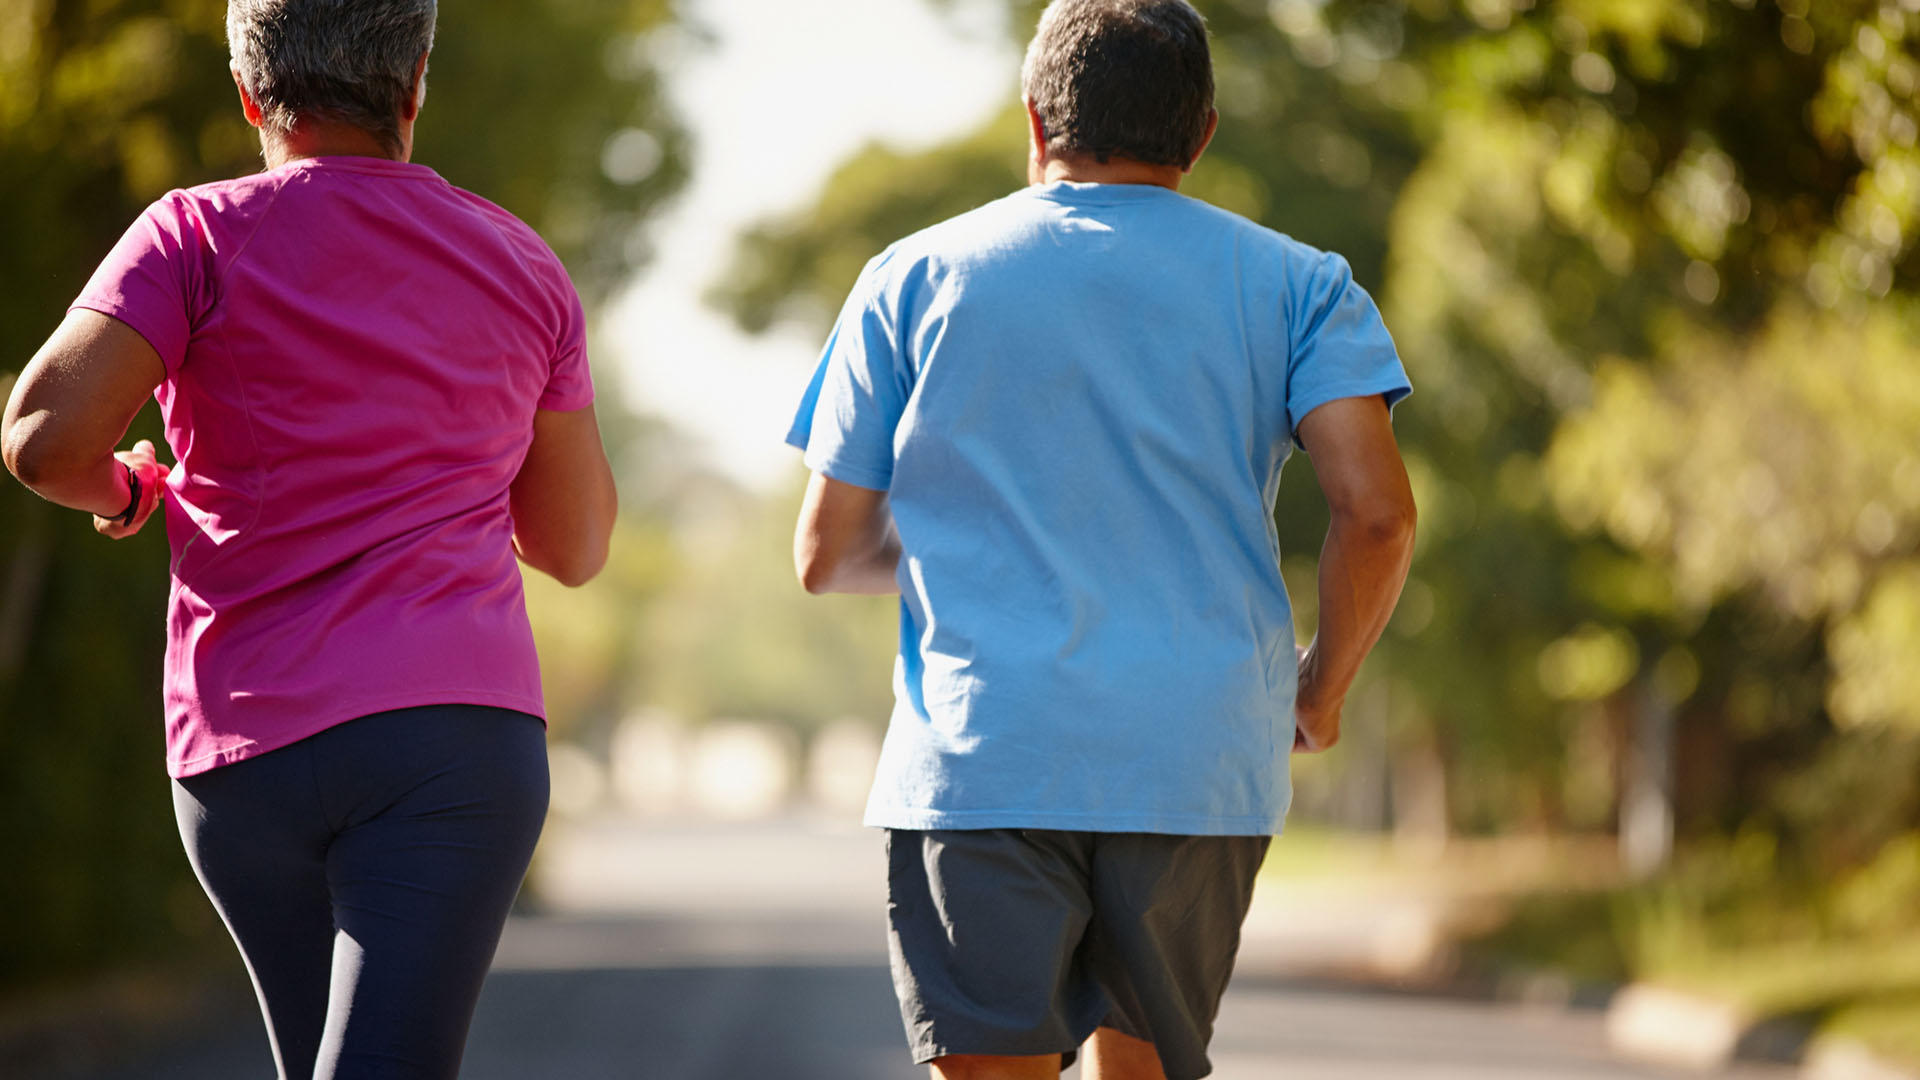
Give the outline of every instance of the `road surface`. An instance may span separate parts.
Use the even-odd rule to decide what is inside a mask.
[[[878,839],[872,833],[802,821],[746,826],[702,824],[666,827],[607,821],[553,830],[537,868],[543,910],[511,921],[477,1014],[463,1076],[467,1080],[914,1080],[926,1074],[908,1061],[885,966]],[[1213,1051],[1218,1080],[1506,1080],[1638,1080],[1681,1075],[1617,1061],[1606,1051],[1597,1012],[1384,993],[1315,980],[1297,973],[1327,958],[1311,952],[1342,932],[1306,933],[1281,902],[1266,901],[1267,932],[1250,934],[1248,953],[1224,1003]],[[90,1080],[251,1080],[272,1075],[263,1037],[252,1017],[235,1016],[141,1047],[93,1048],[37,1075]],[[1729,1080],[1779,1080],[1791,1070],[1755,1066],[1721,1074]]]

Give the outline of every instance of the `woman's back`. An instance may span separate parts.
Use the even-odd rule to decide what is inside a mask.
[[[447,184],[428,168],[371,157],[301,159],[266,173],[170,194],[141,216],[76,304],[127,322],[155,347],[168,371],[158,395],[180,462],[170,478],[167,519],[176,582],[169,615],[167,727],[170,773],[181,777],[256,755],[367,712],[458,701],[542,714],[538,671],[512,550],[508,490],[528,451],[535,409],[574,411],[591,403],[583,315],[563,268],[536,234],[506,212]]]

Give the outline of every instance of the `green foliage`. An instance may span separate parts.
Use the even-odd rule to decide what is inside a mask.
[[[660,605],[646,611],[641,652],[651,673],[643,699],[690,719],[765,718],[809,729],[847,718],[879,726],[892,711],[892,685],[886,661],[897,641],[900,605],[891,597],[810,597],[797,584],[792,567],[792,534],[801,492],[797,485],[779,497],[743,503],[731,511],[686,523],[684,570]]]
[[[167,585],[165,545],[157,530],[115,545],[92,534],[86,516],[56,509],[10,483],[0,490],[0,811],[12,823],[3,850],[11,873],[0,901],[0,983],[125,961],[195,933],[217,933],[178,849],[162,763],[159,682]],[[15,269],[0,300],[0,384],[37,349],[104,254],[146,204],[169,189],[257,170],[259,146],[240,114],[227,66],[223,4],[215,0],[13,0],[0,6],[0,259]],[[635,231],[684,177],[684,134],[663,106],[644,35],[673,18],[669,0],[484,0],[444,9],[414,159],[516,212],[543,231],[592,296],[646,254]],[[645,552],[624,555],[618,573],[646,580]],[[133,436],[160,437],[152,409],[136,422]],[[611,435],[627,426],[607,409],[601,406]]]
[[[1020,148],[1025,114],[1010,108],[973,136],[929,154],[902,154],[878,145],[868,146],[834,172],[816,204],[789,219],[748,229],[740,240],[736,263],[714,288],[711,299],[729,310],[742,328],[757,334],[785,317],[820,326],[829,324],[863,265],[889,243],[925,225],[973,208],[984,194],[1008,191],[1024,181],[1025,167]]]
[[[1515,0],[1202,0],[1214,34],[1221,131],[1183,189],[1348,257],[1382,304],[1419,390],[1396,419],[1423,517],[1412,582],[1367,678],[1391,684],[1390,730],[1397,745],[1440,747],[1454,824],[1471,829],[1605,824],[1640,708],[1676,708],[1680,830],[1703,851],[1743,829],[1778,838],[1766,856],[1780,880],[1857,868],[1920,819],[1912,780],[1920,606],[1916,367],[1911,356],[1920,201],[1919,16],[1895,4],[1605,0],[1543,5]],[[723,303],[750,329],[784,316],[826,323],[863,261],[895,237],[1017,186],[1024,135],[1013,111],[952,144],[908,156],[873,147],[847,164],[812,207],[748,233]],[[1289,584],[1305,588],[1324,519],[1307,468],[1294,467],[1276,509]],[[1014,1],[1016,35],[1024,40],[1037,5]]]

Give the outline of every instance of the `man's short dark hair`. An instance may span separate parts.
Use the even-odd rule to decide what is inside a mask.
[[[1089,154],[1103,164],[1116,155],[1155,165],[1189,166],[1202,149],[1215,93],[1204,19],[1186,0],[1054,0],[1043,13],[1023,66],[1023,89],[1045,126],[1049,154]]]

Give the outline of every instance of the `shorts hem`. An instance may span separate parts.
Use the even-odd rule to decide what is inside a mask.
[[[1131,833],[1190,836],[1281,836],[1284,829],[1284,815],[1223,816],[1176,814],[1125,814],[1021,811],[1015,810],[944,811],[900,808],[869,808],[862,822],[867,827],[906,831],[976,830],[1016,828],[1047,829],[1076,832]]]
[[[997,1049],[968,1049],[940,1043],[925,1045],[915,1044],[911,1049],[914,1065],[927,1065],[941,1057],[952,1056],[1040,1057],[1072,1055],[1077,1053],[1080,1048],[1093,1034],[1091,1030],[1071,1047],[1057,1051],[1042,1050],[1035,1052],[1009,1052]]]

